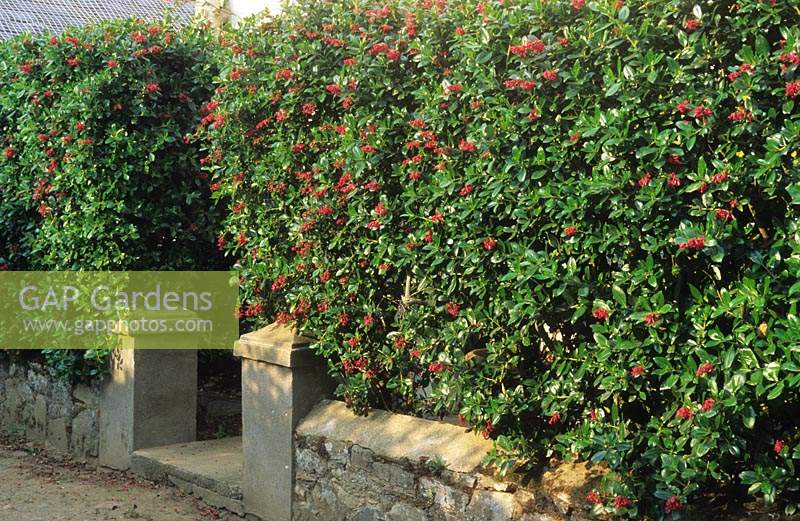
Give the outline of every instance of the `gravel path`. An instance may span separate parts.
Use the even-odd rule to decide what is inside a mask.
[[[158,521],[233,521],[242,519],[228,514],[222,514],[172,487],[157,485],[137,479],[126,474],[88,467],[65,458],[0,444],[0,521],[104,521],[121,520]]]

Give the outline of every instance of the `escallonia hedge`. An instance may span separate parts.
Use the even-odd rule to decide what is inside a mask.
[[[224,266],[214,244],[219,215],[210,199],[211,192],[198,160],[198,146],[187,139],[202,118],[201,111],[213,94],[213,77],[219,72],[214,57],[217,47],[213,33],[198,25],[177,28],[169,18],[154,24],[136,20],[108,22],[55,35],[22,36],[0,43],[0,270],[65,270],[204,269]],[[45,354],[58,373],[72,377],[93,376],[105,369],[105,349],[82,352],[58,351]]]
[[[240,314],[258,323],[278,320],[311,333],[339,383],[338,393],[359,412],[373,406],[425,415],[459,414],[463,422],[497,443],[488,460],[506,471],[532,469],[552,458],[589,460],[610,468],[603,485],[586,498],[599,515],[671,517],[697,505],[745,502],[749,495],[793,512],[798,501],[800,444],[800,321],[799,161],[800,135],[800,12],[795,1],[512,0],[301,1],[276,19],[250,23],[230,38],[219,90],[204,121],[204,162],[215,195],[229,210],[217,245],[238,261],[246,299]]]

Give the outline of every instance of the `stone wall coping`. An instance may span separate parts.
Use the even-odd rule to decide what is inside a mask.
[[[373,409],[367,417],[355,416],[343,402],[326,400],[321,402],[302,420],[297,429],[298,436],[314,436],[342,442],[348,442],[373,451],[378,456],[398,461],[407,460],[414,462],[424,458],[431,459],[440,458],[448,470],[464,473],[473,473],[479,469],[482,459],[493,447],[492,443],[456,425]]]
[[[312,340],[297,333],[293,330],[277,324],[272,324],[256,331],[243,335],[234,347],[234,354],[240,357],[290,368],[315,366],[320,364],[320,360],[315,353],[309,346]]]

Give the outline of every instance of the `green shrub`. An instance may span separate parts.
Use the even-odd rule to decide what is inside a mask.
[[[275,21],[247,26],[231,43],[222,86],[208,118],[207,170],[213,175],[213,190],[230,209],[219,245],[238,260],[247,301],[241,313],[257,322],[293,322],[316,337],[315,348],[328,359],[343,398],[359,411],[371,405],[422,414],[460,413],[467,424],[497,442],[490,460],[505,470],[533,468],[553,456],[604,462],[612,471],[603,487],[586,498],[596,511],[631,517],[674,515],[712,491],[735,503],[750,494],[793,509],[798,497],[800,354],[800,243],[798,233],[800,116],[797,109],[800,11],[787,1],[528,1],[314,2],[304,0]]]
[[[199,26],[176,30],[166,21],[153,25],[129,19],[69,31],[60,36],[19,37],[0,45],[0,201],[0,264],[16,269],[197,269],[219,265],[213,248],[216,214],[209,200],[208,184],[202,178],[196,146],[184,139],[199,122],[201,106],[211,98],[215,70],[213,37]]]
[[[169,19],[153,25],[129,19],[72,30],[58,36],[22,36],[0,44],[0,269],[28,270],[112,270],[211,269],[224,266],[214,244],[219,215],[210,201],[210,191],[199,164],[198,148],[187,139],[201,119],[201,109],[213,93],[215,43],[212,33],[200,27],[173,28]],[[72,378],[92,378],[105,371],[107,349],[83,351],[46,350],[43,354],[57,375]]]

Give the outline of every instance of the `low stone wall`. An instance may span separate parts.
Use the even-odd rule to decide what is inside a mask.
[[[561,519],[579,519],[582,513],[573,509],[573,504],[586,503],[571,496],[585,494],[585,490],[571,491],[554,498],[554,494],[525,489],[513,483],[500,483],[480,469],[481,460],[493,444],[458,426],[374,410],[368,417],[355,417],[341,402],[323,401],[298,426],[295,439],[295,471],[296,471],[293,521],[330,520],[333,521],[555,521]],[[580,476],[581,486],[587,483],[586,476]],[[558,496],[556,484],[550,490]]]
[[[35,362],[13,362],[0,354],[0,433],[11,436],[24,436],[27,441],[44,444],[51,449],[71,453],[81,460],[94,460],[98,457],[99,435],[98,421],[100,394],[98,386],[71,385],[53,377],[43,365]]]

